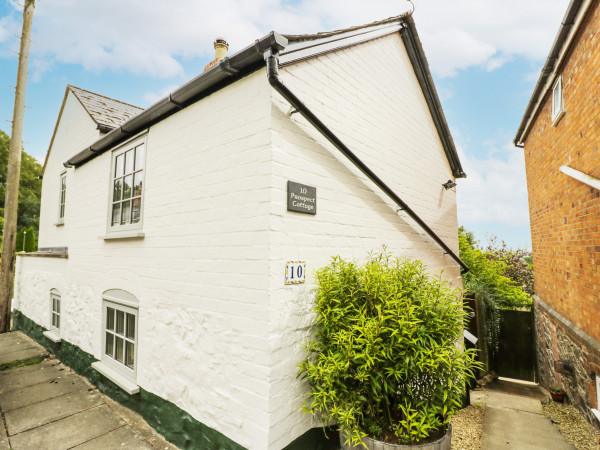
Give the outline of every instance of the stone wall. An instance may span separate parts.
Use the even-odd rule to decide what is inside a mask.
[[[600,425],[589,408],[598,409],[598,395],[596,389],[595,377],[600,376],[600,343],[582,331],[569,321],[560,315],[536,295],[534,305],[536,343],[537,341],[537,359],[540,384],[547,388],[560,385],[567,392],[568,402],[577,408],[586,418],[589,422],[600,428]],[[555,361],[564,360],[573,370],[565,369],[555,365]]]

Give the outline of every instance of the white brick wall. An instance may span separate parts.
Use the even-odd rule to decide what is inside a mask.
[[[77,215],[71,216],[73,212],[72,207],[67,206],[65,210],[64,226],[57,226],[59,211],[59,200],[60,190],[59,179],[62,172],[67,172],[67,200],[69,204],[73,185],[73,169],[66,169],[63,164],[67,159],[96,141],[100,135],[95,123],[76,97],[69,90],[60,118],[60,125],[56,130],[50,151],[50,155],[45,168],[42,184],[42,192],[40,218],[39,247],[45,247],[54,246],[59,247],[66,246],[69,232],[69,223],[72,216],[77,221]]]
[[[352,166],[297,114],[288,117],[289,106],[269,86],[263,69],[183,110],[151,128],[147,136],[143,221],[144,240],[104,240],[108,212],[111,153],[106,153],[69,173],[66,225],[58,231],[50,214],[57,204],[58,168],[67,158],[90,143],[75,139],[68,153],[52,151],[44,180],[43,215],[40,246],[69,246],[69,260],[19,257],[15,307],[45,327],[49,323],[49,289],[59,289],[63,299],[62,338],[101,359],[101,294],[107,289],[125,289],[139,299],[138,385],[174,403],[200,421],[250,449],[280,449],[315,424],[298,411],[306,386],[295,379],[302,345],[312,326],[313,271],[327,263],[334,254],[363,260],[367,252],[386,244],[395,254],[422,258],[435,273],[444,267],[449,278],[456,280],[459,272],[452,260],[428,237]],[[453,249],[457,247],[455,192],[442,190],[441,184],[452,176],[425,103],[398,34],[282,69],[283,81],[441,235]],[[286,212],[286,180],[317,186],[317,216]],[[307,260],[307,285],[284,286],[285,261],[299,258]],[[63,130],[63,142],[69,142],[75,127]]]
[[[460,284],[460,273],[457,264],[405,214],[396,212],[396,207],[376,186],[345,160],[344,156],[321,136],[298,114],[288,115],[289,103],[275,94],[273,105],[273,163],[269,293],[270,310],[271,374],[270,412],[271,416],[270,449],[280,449],[315,424],[310,416],[305,416],[298,410],[307,386],[297,380],[297,364],[303,357],[301,346],[311,334],[314,271],[328,263],[333,255],[364,261],[369,251],[382,249],[383,244],[396,255],[422,259],[434,274],[444,269],[448,279]],[[444,190],[441,184],[453,177],[434,125],[399,35],[395,34],[283,68],[281,76],[284,83],[354,152],[410,206],[457,252],[456,193]],[[287,179],[317,187],[317,216],[288,212],[286,202]],[[307,261],[307,284],[302,286],[284,286],[285,261],[298,259]]]

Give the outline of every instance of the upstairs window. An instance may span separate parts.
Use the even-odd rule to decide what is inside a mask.
[[[557,123],[560,118],[565,113],[564,106],[564,101],[562,81],[562,77],[560,75],[556,80],[553,86],[552,93],[552,119],[553,125]]]
[[[63,224],[64,220],[65,211],[66,195],[66,171],[60,175],[60,182],[59,187],[60,191],[59,200],[59,207],[58,222]]]
[[[141,228],[145,149],[145,142],[138,140],[113,153],[111,183],[111,201],[109,217],[110,225],[110,230],[121,230]]]

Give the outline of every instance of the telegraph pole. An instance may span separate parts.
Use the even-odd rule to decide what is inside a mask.
[[[11,137],[9,151],[5,200],[3,238],[0,269],[0,334],[9,331],[10,325],[11,304],[15,265],[15,254],[18,200],[23,132],[27,78],[33,16],[35,5],[35,0],[25,0],[19,58]]]

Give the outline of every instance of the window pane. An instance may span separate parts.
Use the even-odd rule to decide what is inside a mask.
[[[58,313],[60,313],[60,299],[58,298],[54,299],[56,300],[56,307],[55,311]]]
[[[106,336],[105,353],[110,356],[113,357],[114,351],[114,338],[112,334],[108,332],[106,332]]]
[[[125,153],[125,174],[129,174],[129,173],[133,172],[134,152],[135,151],[131,150]]]
[[[125,365],[133,369],[134,365],[134,344],[126,341],[125,346]]]
[[[132,214],[131,223],[138,223],[140,219],[141,207],[141,198],[137,198],[132,200]]]
[[[136,197],[141,196],[142,192],[142,176],[143,172],[138,172],[134,174],[133,183],[133,197]]]
[[[107,330],[115,331],[114,330],[114,314],[115,310],[112,308],[107,308],[107,322],[106,326]]]
[[[55,327],[58,328],[60,328],[60,315],[56,315],[56,323]]]
[[[132,202],[129,200],[122,203],[121,220],[121,224],[126,224],[130,223],[131,203]]]
[[[122,335],[124,334],[124,317],[125,313],[123,311],[117,310],[116,313],[116,332]]]
[[[61,204],[64,204],[65,202],[65,190],[62,190],[61,193]]]
[[[59,218],[64,218],[64,215],[65,207],[64,203],[60,205],[60,211]]]
[[[126,337],[130,339],[135,340],[135,315],[131,314],[127,314],[126,331]]]
[[[123,346],[124,342],[122,338],[115,336],[115,354],[114,358],[119,362],[123,362],[123,356],[124,350]]]
[[[112,219],[112,225],[114,225],[119,224],[120,220],[120,208],[121,204],[119,203],[117,203],[113,205]]]
[[[116,158],[115,167],[115,178],[123,175],[124,163],[124,155],[122,154]]]
[[[135,153],[135,170],[139,170],[143,168],[144,152],[144,147],[145,146],[141,145],[136,148]]]
[[[132,187],[132,175],[129,175],[123,178],[123,199],[128,199],[131,197]]]
[[[62,176],[61,179],[61,190],[63,190],[64,192],[66,185],[66,176]]]
[[[122,180],[121,178],[114,180],[113,198],[113,202],[121,200],[122,190]]]
[[[53,313],[52,316],[52,326],[56,328],[59,328],[59,322],[57,314]]]

